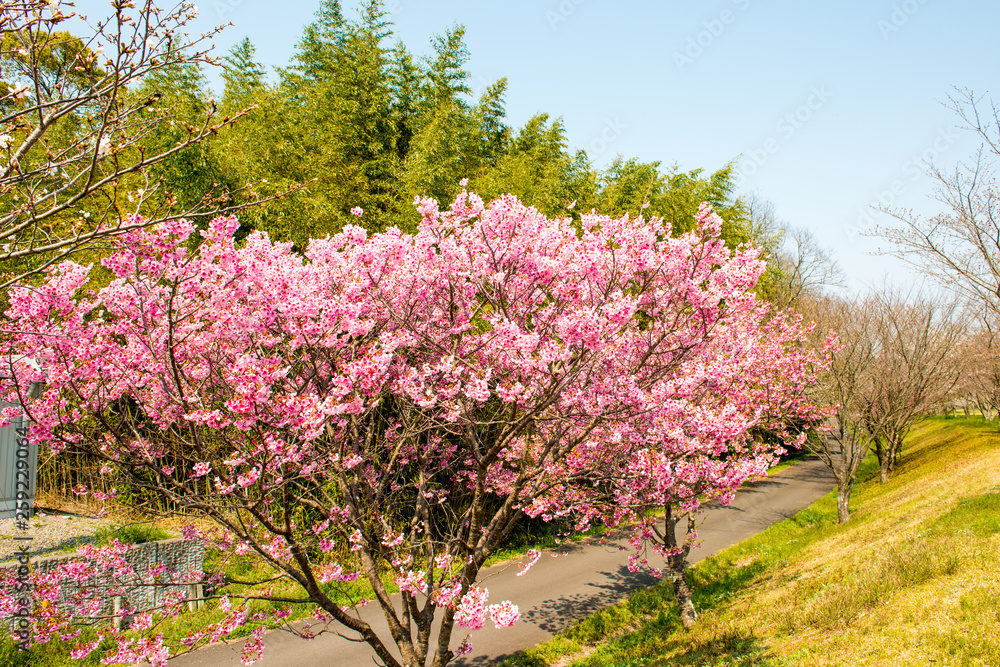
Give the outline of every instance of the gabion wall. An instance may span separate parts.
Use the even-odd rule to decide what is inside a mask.
[[[109,617],[119,609],[135,607],[137,612],[149,611],[182,594],[182,598],[193,601],[188,606],[200,606],[196,599],[201,597],[201,585],[192,583],[192,578],[186,578],[192,571],[198,575],[194,581],[200,581],[204,568],[204,545],[200,542],[178,538],[136,545],[123,556],[136,574],[121,580],[116,579],[112,571],[82,585],[72,584],[63,584],[63,608],[70,612],[71,605],[65,601],[84,587],[84,595],[88,600],[100,595],[102,601],[99,615]],[[36,573],[48,572],[68,561],[84,559],[79,554],[67,555],[31,559],[31,568]],[[164,565],[163,573],[154,578],[147,575],[151,567]],[[13,569],[18,566],[16,562],[2,565],[2,569]],[[3,619],[9,626],[14,619],[8,617]]]

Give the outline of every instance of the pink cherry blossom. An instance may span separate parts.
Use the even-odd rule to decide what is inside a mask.
[[[487,611],[486,603],[489,594],[487,589],[476,586],[472,586],[459,602],[455,612],[455,622],[460,626],[472,630],[477,630],[482,628],[485,622]]]
[[[491,619],[498,629],[510,627],[516,624],[520,617],[518,606],[513,604],[509,601],[504,600],[502,603],[490,605],[487,610]]]

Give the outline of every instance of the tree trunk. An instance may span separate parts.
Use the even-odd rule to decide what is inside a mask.
[[[895,470],[898,457],[903,445],[902,440],[900,439],[892,442],[888,455],[889,462],[888,469],[890,472]]]
[[[693,603],[691,591],[690,587],[686,580],[686,563],[683,557],[679,557],[680,565],[674,565],[675,556],[668,559],[670,566],[671,576],[673,580],[673,586],[682,624],[686,628],[691,628],[697,622],[697,613]]]
[[[890,456],[888,448],[884,446],[881,440],[877,439],[875,442],[875,452],[879,464],[880,476],[880,482],[883,483],[887,482],[890,463]]]
[[[849,481],[845,483],[838,483],[837,503],[838,517],[838,523],[842,524],[847,522],[850,517],[849,505],[853,483]]]
[[[665,541],[668,548],[680,550],[666,559],[667,567],[672,580],[675,595],[682,624],[686,629],[691,627],[697,622],[697,613],[693,603],[691,588],[686,580],[687,557],[689,553],[691,544],[688,538],[695,528],[695,521],[693,516],[687,514],[687,533],[679,548],[676,536],[676,529],[681,517],[674,518],[673,508],[668,505],[665,508]]]

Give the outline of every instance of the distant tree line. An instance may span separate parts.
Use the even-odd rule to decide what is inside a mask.
[[[507,79],[500,79],[473,98],[464,26],[457,25],[432,38],[430,53],[420,58],[394,36],[390,18],[381,0],[363,0],[354,19],[347,18],[338,0],[322,0],[314,21],[305,28],[291,61],[270,80],[249,38],[236,45],[223,60],[224,89],[218,102],[221,114],[232,116],[252,107],[249,117],[226,133],[156,168],[166,190],[184,202],[193,202],[213,188],[236,192],[253,182],[257,194],[278,194],[300,183],[307,186],[279,201],[240,215],[243,227],[267,232],[273,239],[301,242],[336,231],[351,220],[354,206],[364,209],[363,225],[374,231],[394,225],[411,231],[419,220],[411,203],[415,195],[434,197],[446,206],[459,191],[459,180],[469,178],[469,187],[487,200],[509,192],[548,215],[570,215],[595,209],[608,216],[628,213],[664,216],[676,232],[690,230],[699,204],[707,200],[726,221],[725,239],[733,245],[749,240],[748,208],[736,198],[731,165],[710,174],[618,157],[608,168],[597,168],[585,151],[570,149],[562,119],[540,112],[519,128],[509,126],[506,112]],[[145,80],[142,93],[162,95],[163,102],[197,115],[212,107],[211,96],[199,62],[188,62]],[[162,127],[162,142],[174,142],[182,127]]]

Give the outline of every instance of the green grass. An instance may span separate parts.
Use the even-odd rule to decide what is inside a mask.
[[[947,514],[940,517],[932,529],[936,532],[945,535],[960,535],[964,533],[969,533],[974,536],[984,538],[1000,534],[1000,490],[992,490],[980,495],[962,499],[956,507]]]
[[[1000,558],[1000,439],[995,426],[980,419],[939,419],[926,420],[910,437],[899,468],[885,485],[878,483],[874,459],[864,463],[852,503],[852,518],[845,526],[836,524],[835,494],[829,494],[792,518],[693,566],[690,572],[700,617],[697,627],[684,631],[675,610],[671,587],[666,582],[640,592],[558,634],[553,640],[510,658],[503,667],[545,667],[556,664],[577,667],[616,667],[684,665],[718,666],[865,665],[1000,665],[1000,582],[995,571]]]
[[[26,651],[20,651],[5,630],[0,630],[0,664],[4,667],[65,667],[70,664],[76,667],[99,667],[101,664],[99,656],[93,654],[82,660],[73,660],[70,654],[73,644],[57,641],[34,646]],[[86,629],[79,639],[85,641],[91,641],[96,638],[96,633],[90,629]]]
[[[114,538],[123,543],[129,543],[138,544],[169,539],[176,536],[162,528],[150,523],[131,523],[115,526],[102,526],[95,533],[95,544],[101,546],[109,544]]]
[[[589,538],[606,534],[610,531],[603,525],[593,526],[586,531],[577,533],[567,532],[556,524],[545,524],[533,534],[525,533],[511,540],[504,546],[498,549],[489,557],[483,567],[487,567],[523,557],[529,549],[546,550],[557,550],[569,543],[579,543]]]

